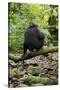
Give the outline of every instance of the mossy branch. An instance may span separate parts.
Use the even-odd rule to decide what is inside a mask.
[[[44,85],[51,85],[58,84],[57,80],[53,80],[47,77],[43,77],[35,76],[30,76],[24,79],[24,84],[26,84],[30,86],[33,84],[40,83]]]
[[[19,56],[15,55],[11,53],[9,53],[8,58],[16,62],[19,61],[28,59],[39,55],[43,55],[49,53],[57,52],[58,51],[58,47],[56,46],[57,47],[52,47],[48,48],[50,47],[43,48],[40,50],[36,52],[31,52],[30,54],[23,56],[25,55]]]

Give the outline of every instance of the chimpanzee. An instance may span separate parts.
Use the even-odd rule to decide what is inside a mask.
[[[28,48],[29,51],[33,51],[34,49],[38,50],[43,47],[44,43],[44,34],[40,31],[39,30],[37,26],[37,25],[32,22],[31,22],[29,26],[25,32],[24,37],[24,54],[26,54]]]

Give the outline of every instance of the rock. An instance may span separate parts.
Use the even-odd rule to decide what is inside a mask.
[[[7,87],[12,88],[15,86],[13,84],[8,84],[10,85]]]
[[[21,84],[16,87],[25,87],[29,86],[25,84]]]
[[[14,77],[12,78],[12,82],[19,82],[19,79]]]
[[[56,52],[52,54],[52,60],[58,61],[58,53]]]
[[[40,56],[40,60],[45,61],[45,56],[41,55]]]
[[[21,72],[25,69],[21,66],[19,67],[18,68],[20,72]]]
[[[12,80],[10,80],[9,88],[10,86],[12,88],[17,86],[18,84],[19,86],[19,80],[17,78],[13,77]]]
[[[24,78],[28,77],[29,76],[25,74],[23,77]]]
[[[41,83],[37,83],[39,84],[33,84],[30,86],[36,86],[34,87],[39,86],[43,86],[43,84]]]
[[[26,70],[25,70],[21,72],[20,71],[20,75],[21,77],[28,74]]]
[[[11,59],[9,62],[10,66],[9,69],[9,79],[10,77],[9,81],[11,86],[9,87],[26,87],[30,85],[30,86],[34,86],[49,85],[53,85],[58,83],[58,60],[56,59],[58,59],[57,55],[59,55],[55,52],[53,53],[49,53],[46,55],[41,55],[34,57],[30,59],[25,60],[23,65],[22,61],[20,61],[16,63],[13,61],[13,63]],[[16,69],[15,66],[15,65],[17,65]]]
[[[56,80],[56,77],[51,75],[51,77],[50,78],[54,80]]]
[[[48,54],[47,58],[50,59],[52,58],[52,53],[48,53]]]
[[[21,66],[22,65],[22,61],[20,61],[16,63],[18,64],[16,65]]]
[[[56,55],[52,56],[52,60],[56,60],[57,62],[58,58],[55,56]]]
[[[49,75],[53,75],[53,71],[50,71],[49,69],[48,73]]]
[[[14,86],[13,85],[14,88],[18,86],[19,84],[20,83],[15,81],[13,84]]]
[[[12,67],[16,67],[16,63],[14,61],[10,60],[8,60],[8,64],[12,66]]]
[[[25,60],[24,63],[25,67],[27,65],[28,66],[29,65],[33,65],[38,66],[38,64],[36,60]]]
[[[54,61],[52,61],[51,65],[53,66],[58,64],[58,62]]]

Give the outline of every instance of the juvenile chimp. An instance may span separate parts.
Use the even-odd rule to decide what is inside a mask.
[[[40,31],[39,30],[37,26],[37,24],[36,26],[33,22],[31,23],[30,24],[26,31],[25,30],[24,39],[24,54],[26,54],[28,48],[29,51],[33,51],[34,49],[38,50],[43,47],[44,43],[44,34]]]

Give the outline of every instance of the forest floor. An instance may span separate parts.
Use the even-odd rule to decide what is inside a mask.
[[[9,87],[23,87],[32,86],[36,86],[51,85],[57,85],[58,83],[58,52],[53,52],[55,53],[49,53],[45,55],[41,55],[34,57],[30,59],[25,60],[24,63],[21,61],[15,62],[12,60],[8,60],[9,65],[9,69],[7,70],[9,70],[8,75],[9,73],[9,77],[8,84],[9,82]],[[20,55],[20,53],[17,53],[17,55]]]

